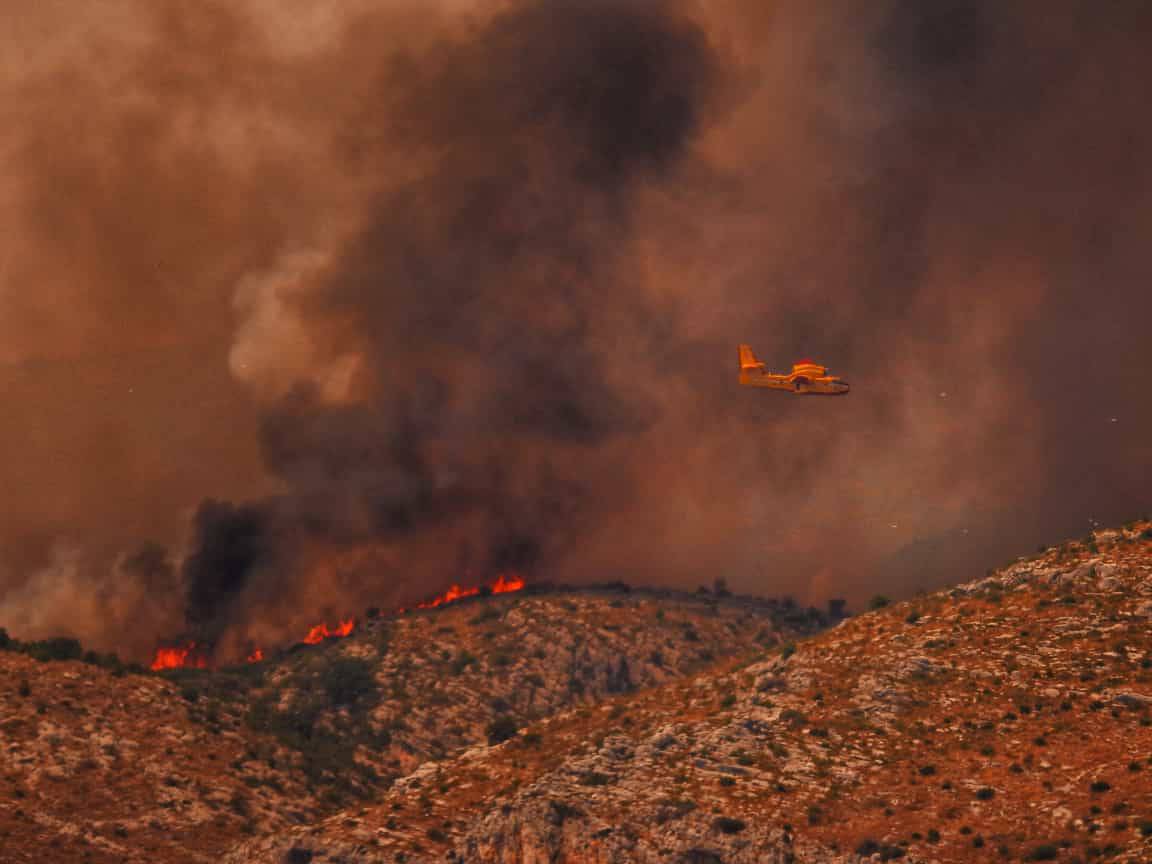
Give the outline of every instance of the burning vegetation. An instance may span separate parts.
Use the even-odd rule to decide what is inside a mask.
[[[423,609],[434,608],[469,597],[478,596],[485,593],[498,594],[515,592],[521,590],[525,587],[524,579],[515,575],[507,577],[502,574],[486,585],[467,588],[462,588],[457,585],[453,585],[445,592],[427,601],[418,604],[417,609]]]
[[[189,668],[198,668],[203,669],[210,668],[210,660],[203,647],[195,642],[190,642],[182,646],[162,647],[157,649],[150,668],[155,671],[170,669]]]
[[[415,609],[433,609],[471,597],[510,593],[522,590],[527,583],[521,576],[500,574],[494,579],[481,585],[464,587],[454,584],[444,592],[418,604]],[[192,640],[180,645],[161,646],[156,649],[150,668],[155,671],[178,669],[207,669],[213,666],[210,645]],[[325,621],[312,626],[302,640],[303,644],[316,645],[328,640],[348,637],[355,632],[357,624],[355,617],[349,617],[330,627]],[[263,649],[257,646],[245,658],[246,663],[258,663],[266,659]],[[403,614],[407,609],[399,607],[395,614]]]
[[[329,638],[342,638],[351,634],[355,628],[355,618],[348,618],[330,629],[324,622],[313,626],[303,640],[305,644],[313,645],[318,644]]]

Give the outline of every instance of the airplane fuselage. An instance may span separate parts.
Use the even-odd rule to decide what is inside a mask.
[[[802,395],[842,395],[849,392],[849,385],[832,376],[826,376],[811,378],[789,374],[779,374],[761,370],[752,369],[740,371],[740,384],[747,386],[762,387],[783,390]]]
[[[741,346],[739,379],[740,385],[784,390],[799,395],[842,395],[848,393],[850,389],[849,384],[838,377],[827,375],[827,368],[810,361],[802,361],[794,365],[791,373],[773,373],[767,370],[766,365],[758,361],[747,346]]]

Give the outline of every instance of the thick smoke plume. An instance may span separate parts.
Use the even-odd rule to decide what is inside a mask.
[[[1142,108],[1152,14],[1141,4],[914,3],[708,2],[330,2],[203,4],[118,0],[91,20],[45,7],[20,18],[2,68],[0,223],[11,242],[0,263],[0,388],[8,411],[0,436],[0,625],[25,636],[69,630],[99,646],[144,653],[154,639],[189,630],[235,656],[250,639],[289,638],[324,616],[410,600],[451,582],[513,571],[558,580],[626,579],[691,587],[723,575],[735,589],[822,599],[932,586],[1148,508],[1152,292],[1143,240],[1152,224],[1151,124]],[[750,341],[774,368],[810,353],[854,384],[847,400],[794,399],[735,387],[735,343]]]

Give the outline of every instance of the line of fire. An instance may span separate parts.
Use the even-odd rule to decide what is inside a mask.
[[[526,583],[523,578],[514,574],[501,574],[486,584],[464,587],[455,584],[443,592],[417,604],[413,610],[435,609],[468,598],[484,595],[512,593],[525,589]],[[154,671],[181,669],[209,669],[215,666],[210,644],[187,641],[179,644],[161,646],[156,649],[150,668]],[[356,631],[357,621],[355,617],[350,617],[330,627],[325,621],[312,626],[301,641],[307,645],[318,645],[328,640],[348,637]],[[261,647],[254,647],[244,660],[248,663],[258,663],[266,659]],[[398,615],[405,614],[409,609],[402,607],[394,611]]]

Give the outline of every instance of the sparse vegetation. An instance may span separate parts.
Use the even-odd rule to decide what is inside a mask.
[[[288,653],[228,680],[238,696],[220,692],[217,680],[231,671],[164,673],[183,718],[252,738],[243,756],[221,758],[252,811],[238,820],[223,795],[210,802],[239,830],[261,831],[276,783],[287,796],[322,795],[326,807],[347,807],[351,798],[380,788],[369,771],[392,777],[424,764],[418,784],[386,793],[378,821],[372,804],[323,823],[319,838],[367,832],[388,848],[388,860],[447,854],[446,845],[477,827],[481,813],[533,820],[540,804],[550,825],[588,819],[555,835],[635,840],[659,824],[670,862],[683,858],[677,839],[690,836],[701,861],[723,860],[728,844],[756,843],[762,825],[849,855],[861,847],[877,859],[1095,860],[1133,849],[1149,811],[1140,783],[1149,763],[1142,755],[1149,711],[1116,695],[1147,693],[1141,663],[1150,650],[1144,618],[1130,612],[1144,594],[1115,590],[1096,596],[1077,582],[1044,581],[1045,597],[1073,596],[1078,604],[1039,607],[1038,591],[1011,567],[996,571],[997,590],[981,583],[918,598],[887,613],[850,619],[836,631],[796,646],[799,636],[754,620],[737,598],[720,598],[716,590],[666,610],[637,595],[592,604],[578,594],[564,600],[574,608],[545,623],[533,610],[485,617],[477,605],[398,620],[386,659],[373,650],[378,634]],[[1054,823],[1021,809],[1021,801],[1056,798],[1073,782],[1072,816]],[[68,691],[47,691],[32,685],[58,725],[78,707]],[[1074,846],[1042,834],[1075,821],[1085,825]],[[90,781],[107,761],[99,749],[94,757],[73,764]],[[749,655],[735,659],[724,638],[737,633]],[[197,738],[211,749],[227,745],[232,735],[203,736]],[[177,793],[200,795],[180,767]],[[703,669],[703,653],[727,661],[722,671]],[[248,725],[270,737],[255,737],[236,722],[249,707]],[[628,694],[603,704],[603,696],[622,686]],[[788,614],[807,621],[810,613],[793,603]],[[45,736],[45,747],[67,747],[60,736]],[[472,746],[485,741],[510,744],[489,750]],[[289,781],[299,770],[309,791]],[[31,718],[31,705],[12,704]],[[471,747],[467,762],[453,757]]]
[[[257,696],[246,716],[247,726],[274,736],[280,743],[299,753],[303,760],[303,770],[310,782],[326,786],[326,794],[340,800],[347,794],[363,795],[375,779],[374,771],[355,760],[357,746],[368,742],[378,746],[387,738],[372,729],[367,713],[380,699],[371,664],[363,659],[318,653],[296,661],[287,676],[279,680],[276,687]]]

